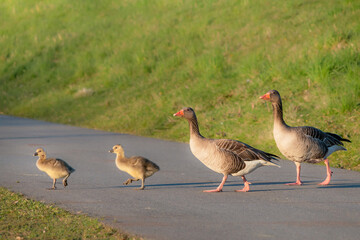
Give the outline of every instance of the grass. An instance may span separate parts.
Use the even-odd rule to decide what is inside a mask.
[[[101,223],[96,219],[79,214],[75,215],[52,205],[49,205],[34,201],[16,193],[14,193],[4,188],[0,187],[0,239],[15,239],[19,240],[24,239],[116,239],[120,240],[136,239],[126,234],[124,234]]]
[[[313,125],[325,131],[332,131],[352,140],[352,144],[346,144],[348,151],[334,154],[330,159],[331,166],[360,171],[359,143],[360,101],[360,21],[360,2],[355,0],[328,0],[261,1],[237,0],[170,1],[164,0],[149,1],[143,0],[119,1],[72,1],[68,0],[42,1],[21,1],[5,0],[0,3],[0,108],[2,113],[86,127],[180,141],[188,141],[188,126],[184,121],[172,118],[172,114],[184,106],[191,106],[196,110],[203,135],[213,138],[223,137],[237,139],[264,150],[279,154],[272,136],[272,116],[270,106],[257,98],[271,89],[277,89],[282,94],[286,121],[290,125]]]

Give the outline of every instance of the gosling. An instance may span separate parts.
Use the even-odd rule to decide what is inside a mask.
[[[54,158],[46,158],[46,154],[43,148],[38,148],[34,154],[34,156],[39,156],[39,158],[36,163],[37,168],[41,171],[46,172],[49,176],[49,177],[53,179],[53,186],[48,190],[55,190],[56,188],[55,183],[56,185],[56,180],[59,178],[63,178],[63,182],[64,188],[68,185],[67,180],[71,173],[72,173],[76,170],[73,168],[63,160]]]
[[[124,182],[123,185],[127,185],[135,181],[141,180],[142,182],[141,187],[136,190],[142,190],[146,187],[144,185],[145,179],[151,176],[156,172],[160,170],[159,166],[147,159],[143,157],[139,156],[133,156],[129,158],[125,157],[124,151],[122,146],[118,144],[114,146],[109,152],[117,154],[115,161],[117,167],[122,171],[126,172],[133,177]]]

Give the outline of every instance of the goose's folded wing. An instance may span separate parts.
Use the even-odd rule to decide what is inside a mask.
[[[216,140],[216,146],[220,149],[226,150],[231,152],[235,154],[239,157],[244,161],[248,161],[262,159],[269,161],[271,160],[269,159],[276,159],[277,156],[273,154],[267,153],[263,151],[259,150],[239,141],[234,140],[222,139],[218,139],[220,140]]]
[[[348,139],[344,139],[341,137],[339,135],[327,132],[324,132],[316,128],[308,126],[303,126],[305,127],[300,127],[296,128],[296,132],[297,132],[306,136],[309,137],[317,139],[323,142],[328,146],[338,145],[342,146],[344,144],[340,141],[349,141]]]

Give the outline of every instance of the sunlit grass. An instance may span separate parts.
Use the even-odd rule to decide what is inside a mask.
[[[195,1],[138,0],[130,1],[17,1],[4,0],[0,4],[1,13],[0,18],[0,111],[10,114],[87,127],[181,141],[188,141],[188,127],[185,122],[172,117],[173,113],[185,106],[191,106],[196,110],[203,135],[216,138],[223,137],[238,139],[256,147],[278,154],[272,135],[272,116],[270,106],[259,100],[259,96],[271,89],[278,89],[283,96],[285,118],[289,125],[313,125],[325,131],[332,131],[352,140],[353,144],[345,144],[349,151],[334,154],[330,159],[331,166],[360,170],[359,144],[360,62],[360,2],[351,0],[309,1],[305,0],[285,1],[237,1],[233,0]],[[88,89],[92,94],[81,94],[82,89]]]

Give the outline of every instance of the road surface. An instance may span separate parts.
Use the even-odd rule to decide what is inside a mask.
[[[0,115],[0,185],[14,191],[22,193],[33,199],[56,205],[75,213],[83,213],[95,217],[112,226],[147,239],[278,239],[358,239],[360,232],[360,173],[356,172],[333,168],[333,178],[329,186],[323,187],[316,185],[326,177],[325,166],[302,164],[302,174],[303,186],[287,186],[283,184],[295,180],[295,165],[291,162],[282,159],[279,163],[283,168],[263,167],[248,175],[251,191],[247,193],[233,192],[243,187],[241,178],[229,177],[222,193],[202,193],[203,190],[216,188],[223,176],[213,172],[192,156],[188,144],[75,127],[3,115]],[[115,154],[107,152],[116,144],[123,144],[127,156],[136,155],[145,156],[159,165],[161,170],[146,180],[146,187],[144,191],[133,190],[141,185],[139,181],[127,186],[121,185],[129,176],[117,169],[114,162]],[[68,179],[69,186],[64,190],[59,180],[55,191],[45,190],[51,186],[52,180],[44,173],[39,171],[35,165],[37,158],[32,155],[38,147],[43,147],[49,156],[62,158],[77,170]],[[336,152],[329,158],[337,158]],[[348,143],[346,147],[356,147]]]

